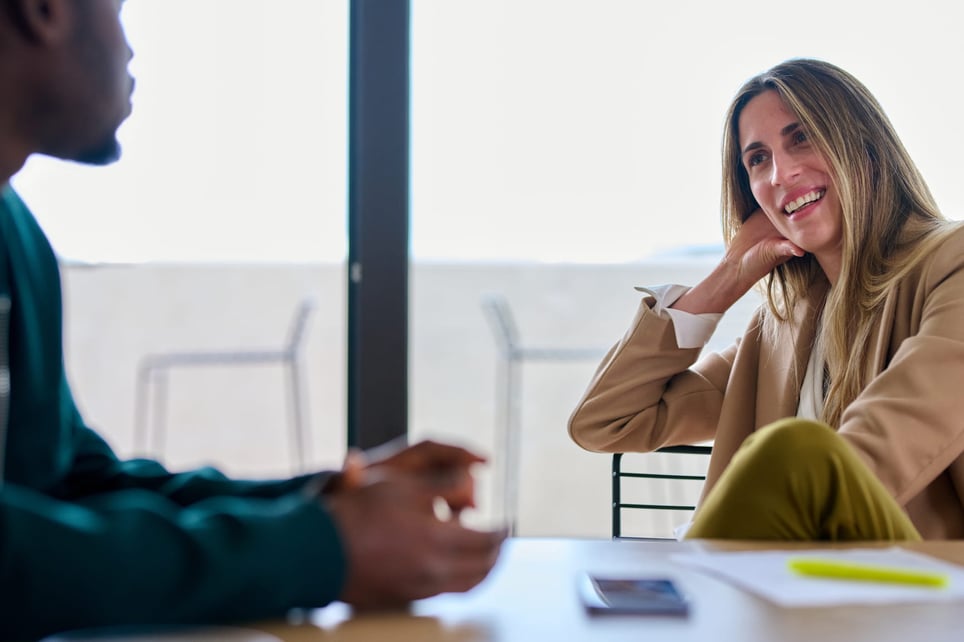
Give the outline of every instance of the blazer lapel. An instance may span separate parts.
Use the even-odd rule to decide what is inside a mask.
[[[757,399],[757,429],[782,418],[796,415],[799,404],[800,390],[813,348],[817,327],[819,312],[827,287],[826,283],[813,286],[812,296],[797,305],[790,323],[781,325],[777,342],[764,344],[771,346],[760,363],[760,379],[761,393]]]

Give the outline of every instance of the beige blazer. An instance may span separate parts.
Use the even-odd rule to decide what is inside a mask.
[[[715,440],[703,495],[712,488],[744,439],[756,430],[776,420],[796,414],[800,390],[815,332],[815,313],[809,305],[801,305],[790,324],[783,324],[775,341],[766,340],[761,330],[765,310],[758,309],[742,338],[726,350],[699,358],[700,349],[678,349],[671,321],[654,314],[652,297],[644,298],[628,331],[604,358],[569,420],[569,435],[584,449],[599,452],[651,451],[664,446]],[[953,232],[888,295],[880,326],[876,329],[871,367],[876,376],[844,413],[838,432],[850,443],[906,511],[925,539],[964,538],[964,226]]]

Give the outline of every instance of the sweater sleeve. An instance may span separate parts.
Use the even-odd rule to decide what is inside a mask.
[[[233,621],[283,616],[290,608],[323,606],[339,596],[346,572],[342,543],[333,521],[319,500],[305,492],[307,483],[327,473],[274,481],[231,480],[212,468],[172,474],[152,459],[119,460],[103,439],[84,425],[74,410],[74,464],[59,486],[48,493],[9,483],[0,489],[0,600],[5,615],[0,620],[0,639],[33,638],[59,630],[92,626]]]
[[[59,630],[93,626],[221,622],[281,616],[291,607],[321,607],[341,594],[346,574],[344,549],[334,521],[320,501],[305,490],[312,476],[276,481],[232,481],[211,468],[174,474],[153,460],[120,460],[105,441],[82,422],[68,384],[63,363],[60,288],[57,261],[39,226],[11,189],[0,190],[0,278],[0,293],[9,294],[13,303],[7,344],[10,350],[10,404],[5,443],[0,442],[0,455],[6,463],[0,485],[0,639],[34,639]]]
[[[211,468],[173,474],[151,459],[120,461],[102,438],[84,425],[74,409],[74,464],[57,488],[43,492],[9,482],[0,489],[0,601],[5,615],[0,620],[0,639],[33,638],[63,629],[108,625],[233,621],[283,616],[290,608],[323,606],[339,596],[346,572],[343,548],[336,526],[320,501],[305,490],[308,483],[327,473],[276,481],[231,480]]]
[[[338,597],[344,580],[345,566],[341,543],[332,519],[318,500],[298,491],[274,498],[214,496],[184,507],[156,492],[133,488],[93,494],[69,503],[12,483],[0,488],[0,602],[3,606],[0,639],[30,639],[65,629],[106,625],[234,621],[282,616],[291,607],[319,607]]]
[[[146,459],[120,460],[110,447],[96,432],[85,426],[68,393],[64,403],[71,408],[67,411],[72,417],[73,460],[68,472],[50,493],[61,499],[76,500],[89,495],[121,490],[140,489],[158,493],[178,505],[185,506],[216,496],[231,496],[269,499],[300,491],[315,480],[322,482],[331,472],[322,472],[278,480],[232,480],[211,467],[176,473],[169,472],[157,461]]]

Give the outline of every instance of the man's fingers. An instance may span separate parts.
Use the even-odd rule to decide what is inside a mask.
[[[423,441],[412,448],[428,462],[434,462],[441,465],[462,465],[466,466],[477,463],[483,463],[487,461],[485,457],[459,446],[430,441]]]
[[[428,492],[444,500],[452,513],[457,514],[466,509],[475,507],[475,484],[470,468],[474,464],[484,462],[484,458],[463,448],[430,441],[423,441],[383,460],[375,462],[369,465],[366,472],[368,481],[380,478],[387,478],[399,475],[409,475],[414,479]]]
[[[447,546],[439,547],[439,553],[442,558],[439,565],[438,590],[445,592],[464,592],[475,586],[486,577],[497,562],[502,544],[506,536],[506,531],[485,532],[467,529],[453,524],[448,535],[450,539]]]
[[[374,465],[387,465],[400,470],[417,471],[424,471],[454,467],[467,467],[477,463],[484,463],[487,459],[462,447],[431,441],[423,441],[401,451],[376,461]]]
[[[475,486],[474,479],[467,469],[450,470],[419,476],[419,478],[428,490],[445,500],[452,512],[457,513],[465,509],[475,507]]]
[[[497,561],[506,532],[502,531],[487,532],[466,528],[456,520],[441,520],[436,517],[434,505],[440,495],[416,475],[394,474],[379,480],[369,479],[363,486],[332,495],[326,499],[347,545],[350,573],[340,598],[356,606],[384,607],[445,592],[466,592],[485,578]],[[346,460],[346,469],[352,471],[354,464]]]
[[[367,466],[367,461],[363,453],[356,449],[350,449],[346,455],[341,473],[341,483],[343,488],[358,488],[364,484],[366,476],[365,470]]]
[[[493,531],[481,531],[464,527],[456,521],[438,524],[440,529],[433,547],[443,559],[457,562],[464,560],[491,564],[495,561],[508,534],[505,529]]]
[[[418,563],[421,570],[408,585],[408,599],[417,599],[446,592],[464,592],[474,587],[485,578],[496,564],[505,535],[498,532],[483,532],[466,529],[451,522],[447,524],[439,524],[429,540],[430,544],[421,550],[424,556]]]

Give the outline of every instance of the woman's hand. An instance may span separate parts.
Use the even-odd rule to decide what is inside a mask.
[[[724,312],[745,294],[760,280],[776,267],[795,257],[804,256],[804,250],[781,235],[762,211],[758,209],[748,217],[731,241],[721,262],[709,276],[677,300],[671,307],[694,314]]]
[[[795,256],[803,256],[806,252],[781,235],[763,212],[758,208],[746,219],[731,241],[722,262],[732,264],[735,268],[734,278],[748,291],[752,286],[778,266],[786,262]]]

